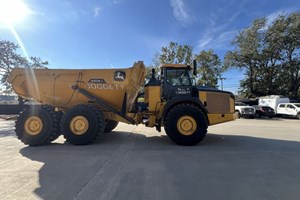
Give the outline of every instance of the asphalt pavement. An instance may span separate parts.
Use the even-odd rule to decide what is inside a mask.
[[[105,199],[128,199],[132,200],[151,199],[174,200],[178,199],[215,200],[223,199],[238,200],[250,199],[289,200],[299,200],[300,193],[300,120],[274,118],[276,119],[239,119],[235,121],[209,127],[207,136],[199,145],[188,147],[175,145],[165,134],[163,130],[160,134],[153,128],[121,124],[112,132],[101,136],[95,143],[85,146],[73,146],[65,142],[62,136],[49,145],[36,147],[30,147],[23,144],[17,139],[14,133],[14,120],[0,120],[0,199]]]

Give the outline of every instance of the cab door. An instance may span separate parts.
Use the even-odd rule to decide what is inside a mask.
[[[279,104],[278,108],[277,109],[277,114],[286,114],[286,104]]]
[[[297,112],[296,107],[293,105],[289,105],[291,104],[287,105],[286,112],[288,115],[296,116]]]
[[[163,84],[164,82],[163,89],[163,98],[166,99],[171,99],[175,97],[196,97],[198,96],[198,92],[196,87],[192,85],[192,81],[189,75],[189,71],[187,69],[183,68],[166,68],[164,71],[164,79]]]

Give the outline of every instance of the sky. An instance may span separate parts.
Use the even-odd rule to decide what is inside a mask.
[[[155,53],[160,52],[161,47],[172,41],[193,46],[194,54],[204,50],[212,49],[222,60],[227,51],[234,49],[231,42],[239,32],[250,25],[255,18],[266,17],[271,23],[279,14],[288,14],[295,11],[300,11],[300,0],[294,0],[183,0],[60,0],[0,0],[0,40],[7,40],[17,43],[23,48],[20,54],[39,57],[50,62],[48,68],[119,68],[130,67],[136,61],[142,60],[148,66],[152,64]],[[239,87],[239,82],[244,76],[244,72],[235,69],[231,69],[222,75],[227,79],[223,81],[223,89],[236,93]]]

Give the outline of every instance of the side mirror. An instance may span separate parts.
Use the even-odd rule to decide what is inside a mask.
[[[197,61],[195,60],[193,60],[193,75],[195,75],[196,77],[197,73]]]
[[[153,67],[151,71],[152,72],[151,77],[153,79],[155,79],[155,69]]]

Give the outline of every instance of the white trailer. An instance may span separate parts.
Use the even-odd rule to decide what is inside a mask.
[[[260,97],[258,103],[261,106],[268,106],[274,109],[275,114],[277,114],[277,108],[279,103],[290,103],[290,102],[289,98],[279,95],[272,95],[268,96]]]

